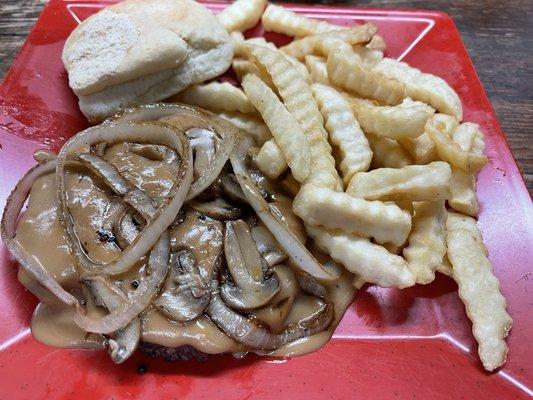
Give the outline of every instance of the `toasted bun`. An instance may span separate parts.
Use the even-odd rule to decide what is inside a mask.
[[[80,108],[90,121],[97,122],[125,107],[162,100],[193,84],[213,78],[221,74],[230,66],[232,58],[232,47],[228,33],[209,10],[192,0],[126,0],[103,10],[87,19],[74,30],[65,44],[62,60],[69,74],[69,84],[80,100]]]

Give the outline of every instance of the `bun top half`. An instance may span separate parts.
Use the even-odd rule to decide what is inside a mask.
[[[184,63],[189,57],[221,48],[225,49],[216,59],[218,65],[201,69],[218,75],[226,70],[231,63],[232,53],[228,33],[211,12],[201,5],[191,0],[127,0],[106,8],[82,22],[72,33],[67,40],[63,50],[62,59],[69,76],[69,85],[78,96],[89,96],[114,86],[168,70],[174,70]],[[214,76],[205,76],[208,80]]]

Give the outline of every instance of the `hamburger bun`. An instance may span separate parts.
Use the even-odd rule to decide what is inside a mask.
[[[106,8],[84,21],[71,33],[64,46],[62,59],[69,76],[69,85],[78,97],[81,111],[92,122],[97,122],[127,107],[159,101],[172,96],[192,84],[211,79],[225,72],[231,64],[233,52],[228,33],[213,14],[203,6],[191,0],[127,0]]]

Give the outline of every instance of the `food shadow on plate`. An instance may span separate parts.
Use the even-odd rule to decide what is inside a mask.
[[[457,287],[452,279],[438,273],[434,281],[426,285],[418,285],[402,290],[397,289],[383,288],[367,284],[359,290],[354,301],[350,307],[351,311],[355,314],[359,324],[365,324],[364,328],[368,328],[378,332],[390,332],[390,328],[403,331],[403,326],[410,327],[425,324],[426,320],[435,318],[435,307],[442,308],[448,297],[456,297]]]

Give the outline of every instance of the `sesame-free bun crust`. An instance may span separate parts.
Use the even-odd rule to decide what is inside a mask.
[[[127,0],[106,8],[81,23],[67,39],[63,50],[62,59],[69,76],[69,84],[80,100],[80,108],[91,122],[97,122],[125,107],[159,101],[179,92],[189,85],[211,79],[221,74],[231,65],[232,49],[228,33],[209,10],[192,0]]]

